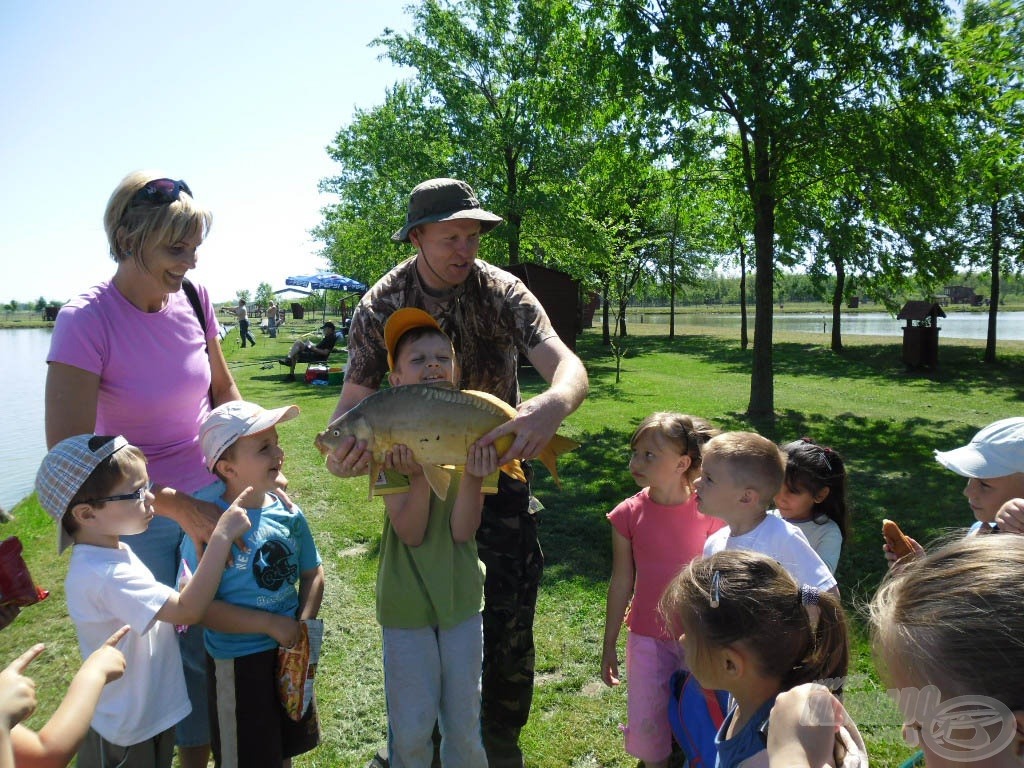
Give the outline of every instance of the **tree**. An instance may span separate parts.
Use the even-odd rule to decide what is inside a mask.
[[[390,235],[402,226],[409,193],[416,184],[427,178],[452,175],[456,166],[455,151],[444,112],[432,99],[428,88],[416,82],[399,83],[388,90],[383,104],[369,110],[358,110],[349,126],[340,130],[327,153],[340,167],[339,175],[321,180],[320,190],[338,195],[339,203],[323,210],[324,220],[312,233],[326,244],[323,253],[338,271],[369,285],[408,254],[390,244]],[[487,189],[477,190],[486,202]],[[483,240],[485,250],[490,245],[488,237]]]
[[[464,0],[457,2],[427,0],[411,9],[415,28],[407,35],[388,30],[377,40],[393,62],[416,69],[418,83],[429,91],[431,102],[442,114],[453,149],[450,167],[473,184],[485,193],[488,205],[507,220],[492,238],[506,241],[508,263],[518,263],[524,246],[544,251],[544,234],[561,228],[567,219],[563,193],[588,158],[593,123],[605,119],[602,99],[599,48],[601,41],[571,0]]]
[[[34,307],[35,311],[40,312],[44,310],[47,305],[46,299],[41,295],[37,300]]]
[[[938,38],[945,9],[941,0],[895,0],[883,6],[868,0],[818,4],[772,0],[663,0],[652,6],[644,0],[625,0],[621,6],[626,64],[636,66],[636,76],[657,107],[676,117],[684,126],[705,113],[726,116],[731,127],[720,135],[723,144],[732,138],[739,143],[740,170],[754,221],[755,297],[755,337],[748,413],[754,417],[774,415],[772,356],[773,277],[775,262],[777,206],[802,182],[803,159],[826,149],[836,139],[828,131],[831,116],[840,111],[860,108],[895,86],[898,74],[934,64],[930,44]]]
[[[969,263],[984,265],[991,272],[989,316],[984,362],[993,364],[996,359],[997,317],[1000,294],[1000,277],[1024,265],[1024,182],[1024,19],[1019,2],[1011,0],[968,0],[964,8],[962,21],[949,47],[956,74],[955,93],[959,103],[961,149],[957,189],[963,190],[958,236]]]
[[[272,284],[265,282],[261,282],[257,288],[255,296],[255,304],[261,308],[265,308],[274,301],[274,294]]]

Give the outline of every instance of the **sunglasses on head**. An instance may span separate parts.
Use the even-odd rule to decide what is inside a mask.
[[[174,180],[167,178],[160,178],[148,182],[136,192],[132,199],[129,207],[141,205],[166,205],[179,199],[180,192],[183,191],[191,197],[192,193],[186,182],[182,180]]]

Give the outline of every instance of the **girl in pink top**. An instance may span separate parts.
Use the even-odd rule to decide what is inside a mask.
[[[627,713],[629,725],[623,728],[626,752],[642,760],[646,768],[665,768],[672,749],[672,738],[668,718],[669,680],[673,672],[684,666],[682,649],[660,620],[658,601],[667,584],[693,559],[701,555],[706,538],[724,525],[723,521],[703,515],[697,508],[691,482],[700,474],[702,445],[719,431],[703,419],[682,414],[661,412],[651,415],[642,422],[631,438],[630,473],[642,490],[617,506],[607,515],[613,526],[613,567],[608,590],[601,671],[606,686],[619,685],[617,642],[623,619],[629,629],[626,662],[629,684]]]

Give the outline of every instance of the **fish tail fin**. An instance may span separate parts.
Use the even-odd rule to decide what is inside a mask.
[[[500,466],[502,471],[509,476],[521,482],[526,482],[526,478],[518,459],[513,459],[512,461]]]
[[[580,443],[569,438],[556,434],[551,439],[538,456],[538,458],[549,471],[557,487],[560,489],[561,485],[557,470],[557,457],[562,454],[573,450],[579,447]]]

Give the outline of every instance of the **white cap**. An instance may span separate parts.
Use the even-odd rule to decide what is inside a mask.
[[[217,407],[208,414],[201,427],[199,437],[201,447],[208,468],[212,471],[214,466],[225,450],[240,437],[253,435],[266,430],[280,422],[292,419],[299,415],[300,410],[297,406],[291,405],[269,410],[250,402],[238,400],[225,403]]]
[[[1024,471],[1024,417],[1013,417],[994,422],[978,432],[967,445],[947,452],[935,451],[935,458],[940,464],[962,476],[985,479],[1007,476]]]

